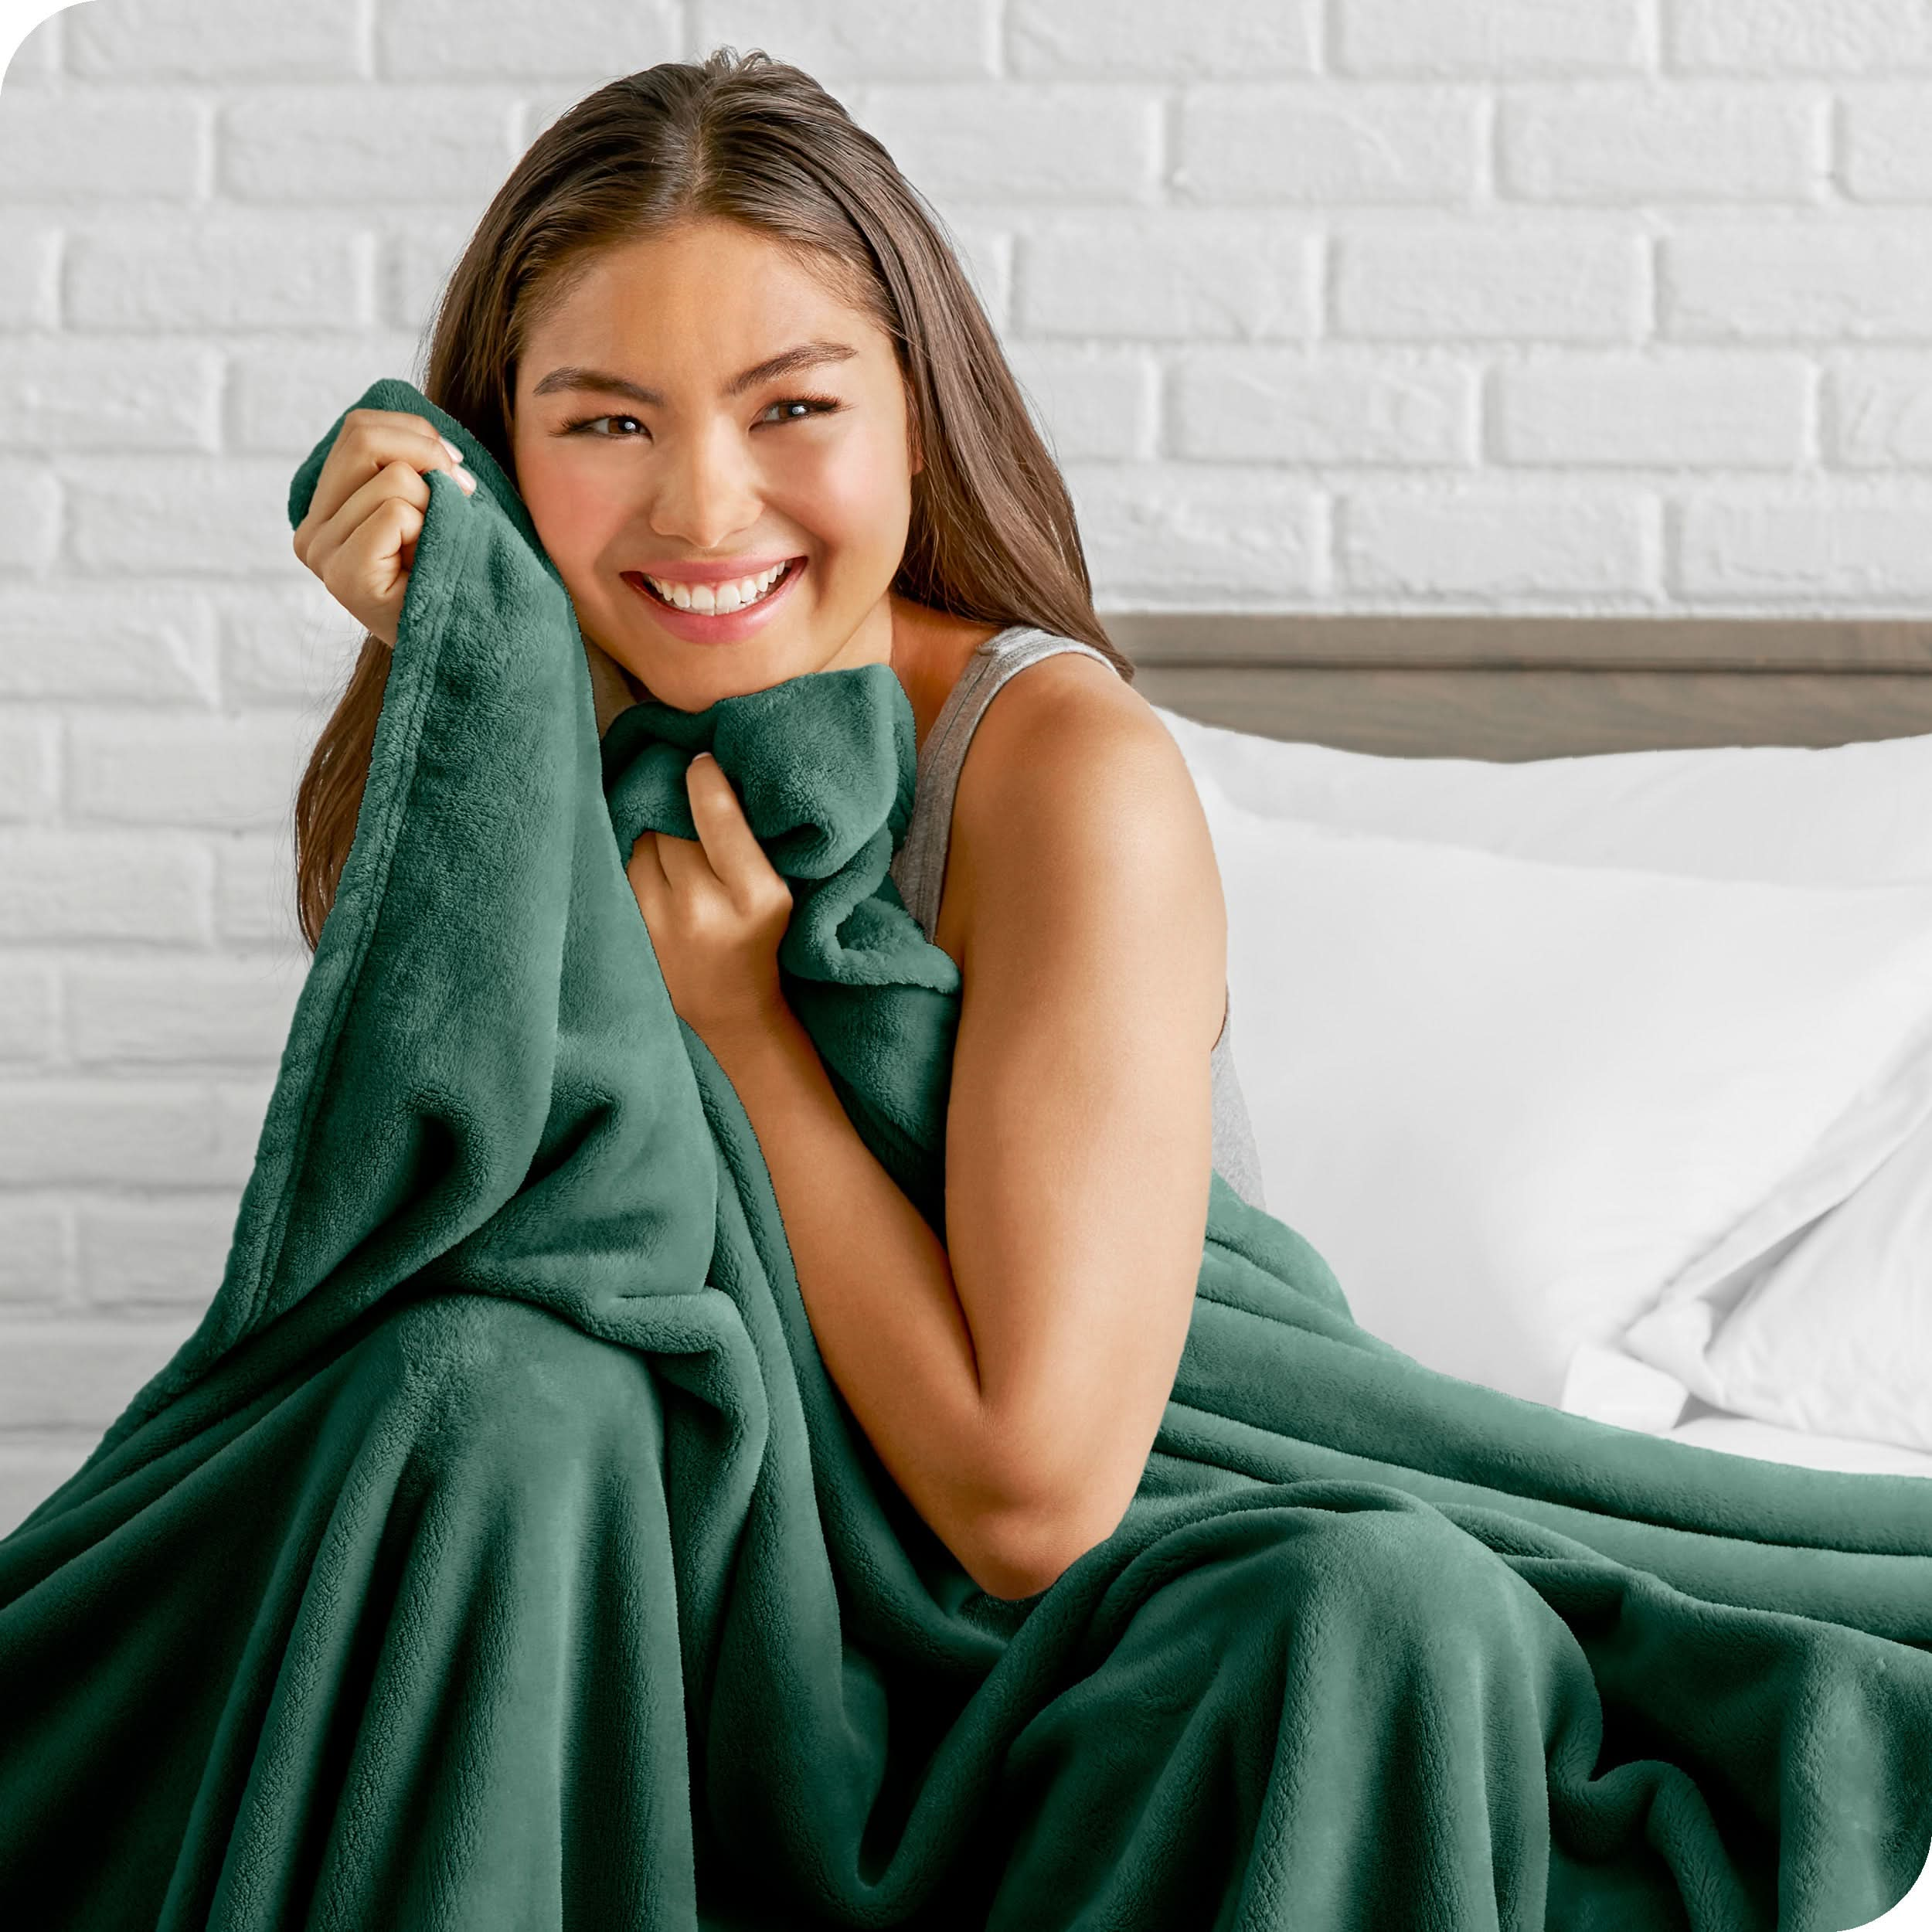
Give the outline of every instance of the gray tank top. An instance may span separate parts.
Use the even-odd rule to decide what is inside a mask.
[[[917,754],[913,804],[906,835],[889,869],[901,896],[930,942],[938,918],[954,797],[968,745],[981,715],[1007,679],[1037,659],[1065,651],[1080,651],[1114,668],[1103,653],[1079,641],[1022,624],[1002,631],[978,646],[949,694]],[[1224,995],[1223,1025],[1210,1053],[1213,1117],[1212,1164],[1243,1198],[1257,1208],[1264,1206],[1258,1149],[1233,1058],[1230,1033],[1231,998]]]

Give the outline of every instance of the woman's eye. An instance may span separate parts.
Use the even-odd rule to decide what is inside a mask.
[[[798,410],[804,412],[804,415],[782,417],[780,420],[802,420],[811,416],[830,412],[841,406],[835,398],[815,396],[800,396],[781,400],[770,406],[770,409],[786,410]]]
[[[801,411],[801,414],[780,416],[774,420],[782,422],[808,420],[811,416],[832,412],[843,406],[834,397],[801,396],[781,400],[769,406],[760,421],[770,418],[772,411]],[[564,425],[564,434],[594,433],[598,424],[629,423],[648,436],[639,418],[619,414],[608,414],[573,420]],[[635,435],[597,434],[594,440],[639,440]]]
[[[589,430],[599,423],[620,422],[631,422],[643,427],[638,419],[622,415],[606,415],[585,419],[578,419],[566,425],[566,434]],[[624,437],[604,437],[597,440],[635,440]]]

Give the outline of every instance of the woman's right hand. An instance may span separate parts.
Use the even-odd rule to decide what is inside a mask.
[[[294,531],[293,547],[299,560],[319,578],[331,595],[368,631],[393,648],[429,496],[426,472],[438,468],[450,472],[467,492],[474,492],[477,481],[461,464],[461,453],[425,418],[414,413],[361,408],[349,410],[321,470],[309,509]]]

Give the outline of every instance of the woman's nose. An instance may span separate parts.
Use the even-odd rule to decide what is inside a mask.
[[[729,421],[672,439],[655,465],[650,519],[654,532],[700,551],[709,551],[726,544],[733,532],[755,524],[763,507],[755,466],[743,432]]]

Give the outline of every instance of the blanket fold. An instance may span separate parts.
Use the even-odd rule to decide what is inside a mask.
[[[1776,1466],[1629,1433],[1436,1373],[1359,1328],[1336,1278],[1306,1240],[1213,1176],[1194,1313],[1161,1430],[1125,1519],[1046,1592],[1012,1603],[980,1591],[889,1478],[818,1356],[757,1137],[719,1064],[672,1008],[624,867],[641,829],[692,837],[683,772],[698,750],[715,753],[794,900],[781,975],[859,1134],[943,1238],[945,1107],[961,985],[890,882],[917,773],[910,706],[887,665],[812,674],[686,714],[647,699],[599,732],[571,600],[508,476],[464,427],[405,381],[383,379],[355,406],[414,411],[461,447],[476,494],[434,471],[352,846],[295,1009],[221,1281],[199,1327],[109,1428],[86,1463],[0,1546],[0,1920],[68,1932],[400,1927],[478,1932],[831,1927],[1244,1932],[1627,1927],[1835,1932],[1878,1917],[1913,1885],[1932,1842],[1932,1481]],[[345,410],[293,477],[287,510],[298,522]]]

